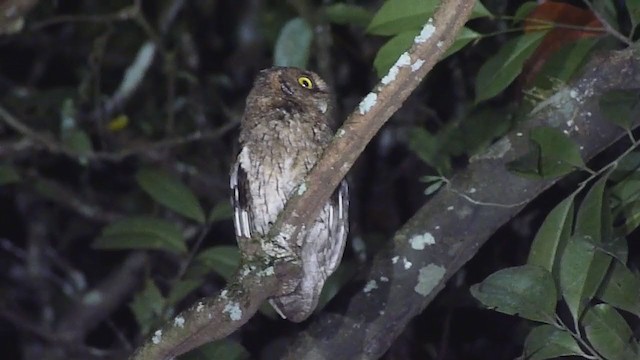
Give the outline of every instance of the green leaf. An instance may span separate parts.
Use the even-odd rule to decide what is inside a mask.
[[[636,273],[634,273],[621,263],[616,261],[612,266],[612,270],[608,273],[598,297],[603,301],[615,307],[632,313],[640,318],[640,276]]]
[[[175,283],[172,288],[166,300],[167,306],[175,306],[178,302],[182,301],[185,297],[198,288],[204,283],[204,279],[200,278],[201,279],[187,279],[181,280]]]
[[[493,15],[480,1],[476,1],[474,5],[470,19],[473,19],[481,17],[493,17]]]
[[[20,182],[21,178],[15,167],[13,165],[6,163],[8,164],[0,164],[0,186],[12,183]]]
[[[636,88],[637,89],[611,90],[603,94],[600,98],[599,103],[600,109],[606,116],[608,120],[625,129],[630,129],[631,123],[640,116],[640,89]]]
[[[162,313],[165,306],[165,300],[153,280],[147,278],[143,289],[135,294],[133,299],[129,305],[129,307],[133,313],[140,328],[140,332],[143,334],[148,334],[157,324],[162,317]]]
[[[219,360],[243,360],[251,358],[250,353],[240,344],[234,341],[228,339],[224,339],[206,344],[191,351],[177,358],[180,360],[208,360],[212,359]]]
[[[612,258],[597,248],[603,243],[603,230],[606,226],[606,219],[603,223],[604,212],[610,211],[605,201],[605,186],[609,174],[607,173],[600,178],[591,188],[582,202],[576,216],[576,222],[574,235],[567,244],[562,255],[559,280],[562,294],[575,321],[579,319],[586,305],[594,296],[606,274]]]
[[[538,127],[531,130],[530,136],[531,140],[538,144],[540,148],[540,172],[544,177],[557,174],[561,172],[564,174],[564,169],[571,171],[575,169],[584,167],[584,163],[582,159],[578,145],[566,135],[556,128],[546,127]]]
[[[485,306],[500,312],[512,315],[516,314],[521,317],[532,320],[553,324],[557,298],[557,293],[553,278],[547,270],[537,266],[527,265],[518,267],[504,269],[492,274],[482,282],[471,287],[471,294]]]
[[[454,42],[444,54],[441,59],[443,59],[457,52],[464,47],[471,41],[481,39],[483,35],[472,30],[466,27],[463,27],[457,36]],[[476,4],[480,4],[477,1]]]
[[[70,129],[62,139],[66,147],[81,157],[88,155],[92,153],[93,149],[91,141],[87,133],[80,129]]]
[[[514,21],[518,21],[526,19],[538,6],[538,3],[534,1],[529,1],[521,4],[514,14]]]
[[[376,13],[370,23],[366,31],[371,34],[384,35],[392,35],[407,31],[420,29],[434,12],[439,2],[436,0],[387,0]]]
[[[338,3],[327,6],[324,11],[328,21],[336,24],[366,26],[371,21],[373,14],[368,10],[360,6],[343,3]]]
[[[638,196],[640,193],[634,191],[634,198],[626,198],[631,200],[627,203],[622,204],[622,211],[624,215],[624,224],[621,225],[622,231],[625,235],[629,234],[640,226],[640,201],[638,201]],[[634,190],[640,190],[640,180],[632,180],[628,181],[625,181],[624,185],[626,185],[625,191]]]
[[[419,30],[408,30],[410,31],[403,32],[393,37],[382,46],[377,53],[373,63],[379,78],[383,77],[398,59],[400,55],[410,48],[416,35],[419,33]]]
[[[553,178],[565,175],[573,171],[577,168],[584,168],[584,163],[581,157],[578,145],[571,139],[559,130],[551,127],[538,127],[531,130],[530,137],[532,144],[529,153],[509,163],[508,168],[513,171],[522,175],[527,175],[546,179]]]
[[[527,33],[512,39],[503,45],[497,53],[486,61],[479,70],[476,80],[476,103],[480,102],[493,97],[497,95],[507,87],[520,73],[526,60],[531,56],[546,35],[547,31],[541,31],[539,32]]]
[[[528,360],[536,360],[553,359],[557,357],[575,355],[585,355],[583,351],[569,332],[560,330],[553,326],[546,324],[533,328],[526,338],[524,345],[524,357]]]
[[[566,83],[587,63],[590,58],[589,54],[595,49],[601,38],[597,38],[588,38],[582,39],[568,43],[553,53],[544,63],[539,73],[535,78],[532,84],[531,88],[544,89],[556,92],[559,83]]]
[[[531,265],[537,265],[542,267],[553,274],[557,273],[560,260],[560,255],[566,245],[571,233],[573,222],[573,214],[575,194],[572,194],[556,206],[547,216],[538,230],[531,247],[527,263]]]
[[[188,273],[188,277],[199,277],[209,273],[214,272],[220,275],[227,281],[231,278],[239,266],[240,262],[240,254],[238,248],[235,246],[215,246],[204,250],[197,254],[194,260],[194,264]]]
[[[603,279],[606,274],[611,258],[606,254],[596,249],[593,243],[583,236],[578,235],[570,238],[563,252],[560,264],[559,280],[561,292],[575,321],[579,319],[586,306],[595,294]]]
[[[434,13],[439,4],[439,0],[387,0],[378,11],[377,11],[367,29],[367,33],[381,35],[395,35],[407,31],[421,29],[423,26]],[[470,19],[488,16],[493,16],[478,0],[475,4]]]
[[[637,27],[640,22],[640,2],[636,0],[627,0],[625,1],[627,8],[632,24],[633,28]]]
[[[93,247],[99,249],[119,250],[126,249],[144,249],[163,250],[179,254],[187,253],[187,250],[183,236],[179,228],[174,224],[161,219],[146,217],[132,217],[119,220],[103,228],[102,232],[99,238],[94,241]]]
[[[430,195],[434,193],[439,189],[446,183],[441,179],[442,180],[434,182],[427,187],[424,192],[425,195]]]
[[[602,355],[607,359],[626,360],[637,360],[640,355],[637,345],[632,340],[632,330],[621,315],[612,307],[606,304],[598,304],[586,311],[582,322],[587,338],[593,347]]]
[[[603,227],[604,229],[603,217],[604,213],[609,211],[608,203],[605,195],[606,181],[607,183],[609,173],[607,173],[595,182],[583,200],[577,213],[576,220],[575,234],[584,236],[588,238],[593,242],[597,244],[602,243]]]
[[[313,37],[313,30],[310,25],[303,18],[294,18],[286,23],[280,32],[274,50],[274,66],[292,66],[306,69],[308,61]]]
[[[205,214],[197,199],[190,189],[178,180],[159,170],[146,168],[139,171],[136,175],[136,179],[141,188],[156,201],[170,209],[188,218],[196,221],[201,224],[205,222]]]
[[[420,29],[413,29],[398,34],[388,40],[379,50],[374,60],[374,66],[379,78],[383,77],[398,59],[400,55],[409,49],[413,43],[414,39],[419,33]],[[482,35],[465,27],[464,26],[452,45],[442,57],[443,59],[458,51],[471,41],[482,37]]]
[[[220,201],[222,202],[218,202],[210,212],[208,218],[208,222],[211,223],[218,221],[229,219],[233,216],[233,210],[230,203],[225,201]]]
[[[434,136],[425,129],[417,127],[414,127],[409,135],[409,148],[416,153],[421,160],[438,170],[438,173],[446,174],[450,168],[451,164],[447,155],[441,151],[441,144],[440,140],[447,136]]]

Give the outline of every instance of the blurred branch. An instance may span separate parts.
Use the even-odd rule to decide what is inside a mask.
[[[183,6],[184,6],[185,0],[174,0],[164,12],[160,22],[160,32],[156,31],[147,20],[143,13],[140,0],[136,0],[129,16],[140,26],[150,39],[141,45],[137,55],[132,64],[128,67],[118,88],[111,98],[108,99],[100,106],[91,113],[90,117],[93,121],[111,118],[113,114],[121,110],[128,101],[137,91],[153,61],[158,50],[161,53],[164,63],[174,66],[170,60],[170,55],[166,50],[162,38],[169,30]]]
[[[445,0],[434,16],[434,20],[425,24],[423,31],[415,40],[413,47],[401,57],[389,73],[363,101],[347,120],[307,178],[308,188],[301,196],[293,196],[270,231],[269,238],[292,236],[287,242],[292,243],[300,229],[315,218],[320,208],[326,201],[370,140],[380,128],[402,104],[453,41],[471,12],[474,2],[461,0]],[[169,359],[203,344],[223,337],[242,326],[251,317],[264,300],[283,291],[288,282],[297,281],[300,270],[299,259],[285,257],[279,258],[263,249],[257,249],[258,259],[236,277],[231,285],[217,297],[204,300],[184,311],[160,329],[133,355],[132,359]],[[274,243],[269,239],[264,243]]]
[[[75,159],[81,158],[91,161],[107,160],[114,161],[119,161],[129,156],[145,154],[156,151],[164,150],[199,141],[217,139],[224,135],[238,125],[239,121],[235,120],[229,122],[217,129],[205,132],[197,131],[184,136],[166,139],[129,148],[114,152],[93,152],[80,155],[46,134],[42,134],[32,129],[19,120],[2,106],[0,104],[0,119],[17,132],[24,136],[27,140],[20,140],[7,149],[4,146],[0,147],[0,153],[14,151],[23,151],[33,147],[42,146],[51,153],[63,154]]]
[[[5,0],[0,2],[0,35],[5,34],[12,34],[21,31],[24,25],[24,16],[37,4],[38,0]]]
[[[70,189],[57,182],[39,176],[31,173],[31,177],[35,179],[35,186],[42,191],[46,192],[47,199],[75,212],[85,218],[97,221],[103,223],[110,223],[121,217],[118,213],[103,209],[97,205],[80,197],[77,192]]]
[[[92,329],[112,314],[114,310],[124,302],[138,286],[143,278],[142,271],[147,260],[146,252],[131,252],[122,263],[115,267],[113,271],[95,287],[87,291],[72,302],[66,312],[62,315],[55,328],[55,333],[58,341],[70,344],[83,343],[85,338]]]
[[[54,17],[38,22],[37,22],[30,26],[30,31],[39,31],[46,27],[63,23],[77,23],[81,22],[98,23],[109,23],[117,21],[127,21],[133,19],[138,9],[134,6],[128,6],[111,14],[97,15],[66,15]]]

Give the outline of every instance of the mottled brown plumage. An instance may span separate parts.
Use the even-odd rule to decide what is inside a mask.
[[[333,137],[331,113],[331,93],[325,82],[315,73],[295,68],[274,67],[260,72],[248,97],[240,131],[240,151],[231,173],[231,187],[233,192],[234,222],[239,248],[245,254],[251,254],[255,245],[250,239],[256,240],[267,234],[292,193],[298,190],[304,179]],[[327,277],[335,270],[342,256],[348,228],[347,210],[348,206],[347,184],[344,180],[332,197],[322,209],[315,222],[306,227],[303,234],[287,243],[278,243],[281,247],[298,255],[302,262],[303,273],[301,282],[293,289],[283,289],[282,294],[270,299],[271,304],[284,317],[297,322],[306,319],[316,307],[321,290]]]

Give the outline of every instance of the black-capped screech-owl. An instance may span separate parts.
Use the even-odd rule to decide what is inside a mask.
[[[260,71],[247,98],[239,136],[240,150],[231,172],[232,203],[234,208],[234,224],[239,248],[246,255],[254,245],[250,240],[261,239],[266,235],[289,199],[295,191],[304,191],[303,181],[333,137],[332,98],[327,84],[315,73],[292,67],[275,67]],[[298,237],[278,246],[293,251],[301,260],[303,273],[297,287],[270,299],[270,303],[281,316],[298,323],[309,317],[317,305],[319,296],[327,277],[334,272],[343,254],[348,228],[348,184],[343,180],[330,199],[323,207],[316,219],[302,230]]]

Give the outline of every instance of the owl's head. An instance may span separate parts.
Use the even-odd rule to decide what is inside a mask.
[[[258,101],[261,106],[269,106],[275,108],[289,108],[293,111],[298,111],[307,113],[316,111],[322,114],[326,114],[329,110],[331,102],[331,93],[329,88],[325,81],[316,73],[298,68],[290,67],[273,67],[261,71],[256,78],[253,88],[248,98],[249,102]]]

